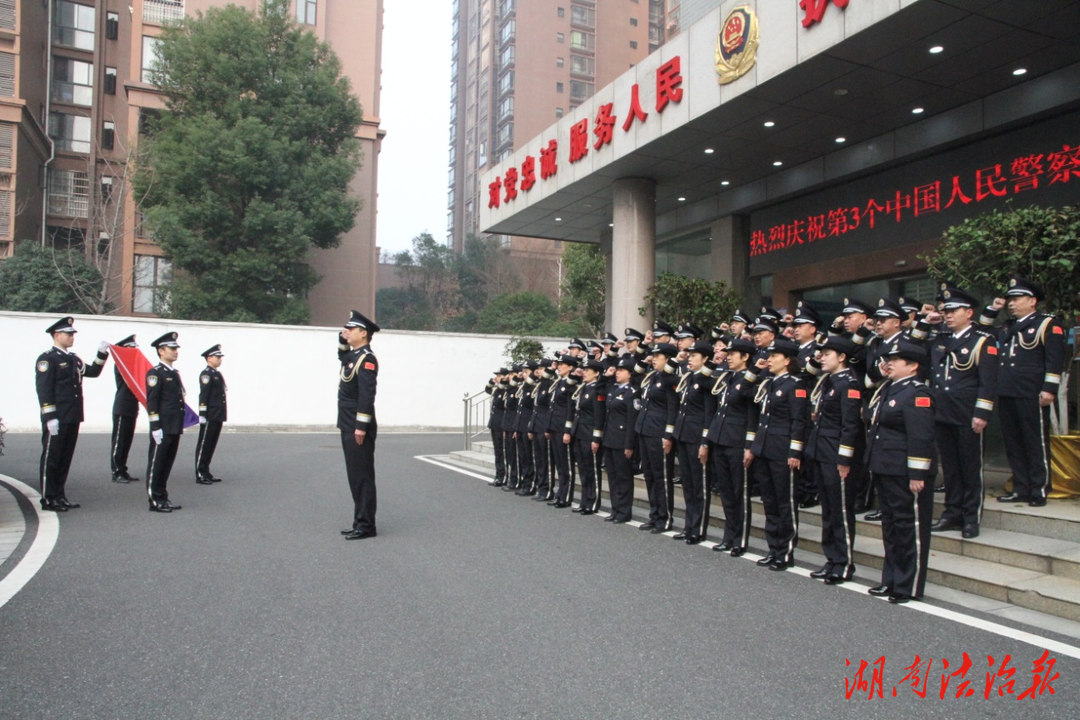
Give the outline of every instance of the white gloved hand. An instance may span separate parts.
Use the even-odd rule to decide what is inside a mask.
[[[46,426],[47,430],[52,437],[58,435],[59,429],[59,423],[58,419],[54,419],[47,421]]]
[[[200,415],[199,420],[200,425],[204,425],[207,423],[207,419],[205,416],[201,416]]]
[[[109,350],[109,343],[105,341],[101,341],[98,347],[98,352],[101,354],[108,354]]]
[[[163,437],[163,430],[160,429],[152,431],[151,435],[156,445],[157,444],[161,444]]]

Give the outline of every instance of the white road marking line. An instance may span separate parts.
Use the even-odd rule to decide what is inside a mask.
[[[44,512],[39,509],[40,494],[25,484],[11,477],[0,475],[1,479],[29,499],[38,519],[38,524],[36,536],[28,551],[15,567],[0,581],[0,609],[13,598],[41,568],[50,555],[58,539],[59,523],[56,513]]]
[[[945,608],[936,606],[920,601],[913,601],[899,607],[905,609],[920,612],[1031,645],[1059,655],[1080,659],[1080,647],[1067,644],[1052,639]],[[490,482],[491,478],[421,456],[416,456],[417,459]],[[865,593],[869,586],[850,581],[837,587],[864,595],[872,600],[880,600],[887,601],[887,597],[873,598]],[[809,578],[810,570],[795,566],[786,570],[787,573]],[[738,559],[757,562],[763,556],[747,552]],[[698,546],[710,548],[716,544],[710,541],[704,541]],[[638,527],[644,523],[638,521],[631,521],[626,524]],[[662,533],[669,537],[674,537],[675,531]]]

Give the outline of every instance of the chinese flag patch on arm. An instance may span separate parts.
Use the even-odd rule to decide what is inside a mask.
[[[1064,333],[1063,329],[1059,326],[1054,326],[1052,329],[1053,334],[1060,335],[1064,335]]]
[[[988,354],[993,355],[998,355],[998,349],[996,345],[991,344],[986,346],[986,350]]]
[[[848,389],[847,397],[851,399],[861,399],[861,394],[860,390],[853,388]]]
[[[805,389],[796,389],[796,397],[801,398],[805,398],[807,397],[807,393]]]
[[[364,369],[367,370],[375,370],[376,366],[375,363],[371,362],[365,362],[364,365]]]
[[[931,398],[927,397],[917,397],[915,400],[915,406],[922,408],[927,408],[931,407]]]

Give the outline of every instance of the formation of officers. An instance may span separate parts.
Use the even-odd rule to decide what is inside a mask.
[[[159,361],[140,378],[129,377],[133,370],[127,362],[115,369],[116,395],[114,400],[110,458],[113,483],[139,482],[139,478],[130,476],[128,463],[141,401],[130,386],[143,387],[150,426],[146,486],[149,509],[153,512],[169,513],[182,508],[169,500],[168,481],[186,423],[185,389],[178,370],[174,366],[180,350],[177,332],[169,332],[151,342]],[[84,416],[82,380],[100,376],[110,355],[110,344],[104,341],[100,342],[94,362],[88,365],[72,351],[77,331],[72,317],[64,317],[45,330],[53,338],[53,347],[39,356],[36,363],[36,386],[42,420],[42,450],[39,479],[42,509],[61,513],[81,506],[68,500],[66,490],[67,480]],[[226,384],[219,369],[224,356],[220,345],[215,345],[201,354],[208,364],[199,377],[199,435],[195,453],[195,479],[200,485],[221,482],[209,469],[227,413]],[[138,348],[132,334],[115,344],[117,348]]]
[[[737,557],[747,552],[753,495],[762,498],[767,553],[757,564],[779,572],[793,566],[799,535],[799,509],[821,505],[824,566],[810,575],[834,586],[854,575],[855,514],[871,511],[863,519],[882,522],[885,555],[880,584],[868,591],[899,605],[923,595],[932,531],[960,531],[965,538],[977,537],[983,506],[983,430],[997,405],[1014,486],[999,502],[1045,506],[1050,489],[1049,408],[1055,398],[1066,356],[1065,331],[1057,319],[1037,309],[1044,295],[1036,283],[1013,276],[1004,295],[983,308],[972,293],[948,283],[940,284],[936,306],[883,297],[874,305],[846,298],[840,315],[830,324],[806,301],[787,317],[766,306],[756,318],[742,310],[706,335],[698,326],[657,321],[647,334],[628,327],[621,340],[609,332],[599,341],[572,340],[564,351],[497,371],[486,388],[491,395],[490,429],[496,455],[496,486],[557,508],[571,508],[580,485],[580,503],[573,511],[588,516],[600,510],[602,469],[606,469],[611,508],[607,521],[624,524],[631,519],[634,473],[644,474],[650,515],[640,529],[662,534],[672,529],[675,485],[681,485],[686,521],[675,537],[696,545],[706,537],[712,496],[719,497],[725,519],[722,540],[713,549]],[[944,483],[944,512],[933,522],[933,496],[939,464]],[[1011,318],[995,328],[998,312],[1007,306]]]

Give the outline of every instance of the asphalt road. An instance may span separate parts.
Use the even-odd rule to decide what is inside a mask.
[[[413,456],[447,452],[461,440],[455,435],[390,435],[378,438],[379,538],[347,543],[337,533],[352,517],[338,437],[333,435],[225,434],[213,468],[226,482],[204,487],[193,482],[194,436],[185,436],[169,494],[185,509],[170,515],[148,513],[144,487],[109,483],[107,436],[81,437],[67,495],[85,507],[61,516],[57,548],[38,574],[0,612],[0,718],[96,719],[217,718],[702,718],[973,717],[1080,718],[1080,660],[1056,656],[1054,690],[1028,700],[983,696],[988,657],[1011,656],[1017,695],[1032,683],[1031,665],[1043,652],[1034,646],[747,562],[500,492],[471,477],[421,462]],[[10,434],[0,472],[36,485],[38,438]],[[863,659],[872,664],[884,657],[883,699],[867,700],[866,690],[845,699],[845,683]],[[959,679],[951,679],[946,700],[939,699],[943,657],[956,669],[967,651],[974,697],[955,699]],[[905,687],[891,694],[917,656],[932,660],[925,699]],[[146,453],[141,436],[134,452]]]

